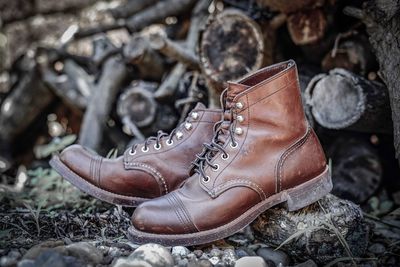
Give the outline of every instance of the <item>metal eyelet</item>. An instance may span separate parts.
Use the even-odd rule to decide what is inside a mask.
[[[237,148],[238,144],[236,141],[236,143],[232,143],[231,141],[230,146],[232,148]]]
[[[243,129],[239,127],[235,129],[235,132],[238,136],[239,135],[243,134]]]
[[[192,129],[192,124],[188,122],[187,123],[186,122],[184,126],[185,128],[185,129],[189,131],[190,130]]]
[[[210,177],[208,176],[203,177],[202,179],[204,183],[208,183],[210,181]]]
[[[211,168],[212,170],[216,172],[217,171],[218,171],[220,166],[218,164],[214,164]]]
[[[221,157],[223,160],[227,160],[229,158],[229,154],[227,153],[228,154],[223,154],[222,152]]]
[[[156,150],[160,150],[161,149],[161,145],[159,144],[154,144],[154,149]]]
[[[167,140],[166,143],[168,146],[172,146],[174,142],[173,140]]]
[[[236,118],[239,123],[242,123],[244,121],[244,117],[242,115],[238,115],[237,118]]]
[[[197,120],[199,117],[199,116],[198,112],[193,112],[192,111],[191,116],[193,120]]]
[[[243,103],[239,102],[238,102],[235,104],[236,108],[241,109],[244,107]]]
[[[179,132],[176,132],[176,138],[179,140],[183,138],[183,133],[181,131],[177,131]]]
[[[141,151],[145,153],[149,151],[149,148],[144,146],[141,148]]]
[[[136,154],[136,150],[130,150],[129,153],[129,155],[133,155],[132,156]]]

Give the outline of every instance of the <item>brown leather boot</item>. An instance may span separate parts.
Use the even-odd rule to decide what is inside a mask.
[[[206,109],[200,102],[191,112],[185,122],[172,131],[170,135],[160,131],[156,137],[150,137],[142,144],[136,145],[125,151],[124,155],[115,159],[107,159],[89,151],[78,145],[73,145],[67,148],[58,156],[54,156],[50,162],[51,166],[66,179],[81,190],[95,197],[107,202],[127,206],[136,206],[142,202],[171,192],[181,184],[189,175],[191,162],[195,159],[196,153],[201,153],[203,142],[208,142],[212,138],[214,124],[220,120],[222,114],[221,110]]]
[[[224,121],[216,125],[216,131],[211,143],[205,146],[207,151],[198,156],[194,173],[180,188],[162,197],[144,203],[137,208],[132,216],[132,226],[129,230],[130,240],[136,243],[156,242],[165,245],[192,245],[206,243],[226,237],[245,227],[264,211],[280,203],[285,203],[290,211],[297,210],[314,202],[330,192],[332,185],[323,150],[314,131],[308,126],[302,106],[296,66],[293,60],[262,69],[236,83],[230,83],[224,94]]]

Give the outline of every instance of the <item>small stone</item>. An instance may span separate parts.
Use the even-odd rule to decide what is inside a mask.
[[[235,251],[232,249],[225,249],[223,253],[222,258],[221,258],[224,264],[228,266],[233,266],[237,258]]]
[[[64,242],[60,240],[56,240],[58,241],[46,241],[34,246],[27,251],[23,257],[23,259],[36,259],[39,255],[45,251],[49,250],[50,248],[54,248],[63,246],[64,244]]]
[[[182,246],[176,246],[172,248],[172,253],[170,254],[174,255],[178,255],[182,257],[183,258],[187,256],[190,252],[186,247]]]
[[[385,246],[383,244],[377,243],[375,243],[371,245],[368,249],[368,251],[369,251],[377,255],[384,253],[386,250]]]
[[[248,266],[255,267],[268,267],[268,266],[264,260],[264,259],[258,256],[247,256],[241,258],[236,261],[235,267],[250,267]]]
[[[277,266],[281,263],[284,267],[285,266],[289,265],[289,257],[284,252],[279,250],[275,250],[271,248],[264,247],[257,250],[257,255],[263,258],[265,261],[270,260],[275,263],[276,267]]]
[[[196,264],[197,265],[189,265],[189,267],[211,267],[213,266],[211,262],[209,260],[205,259],[203,259],[199,260]]]
[[[68,266],[63,256],[59,253],[53,250],[47,250],[40,254],[35,261],[35,264],[32,266],[39,267],[66,267]]]
[[[189,262],[188,259],[184,258],[184,259],[179,260],[177,265],[179,266],[177,267],[187,267]]]
[[[214,265],[215,265],[220,261],[219,257],[213,256],[215,257],[212,257],[208,260]]]
[[[210,254],[210,257],[221,257],[222,253],[222,251],[218,249],[215,248],[211,250],[209,254]]]
[[[122,266],[126,267],[131,266],[142,266],[138,264],[141,264],[144,266],[161,267],[166,267],[173,266],[174,262],[169,250],[162,246],[157,244],[145,244],[136,249],[125,261],[120,261],[118,260],[114,266],[122,267]]]
[[[73,243],[67,246],[66,247],[67,250],[69,255],[80,259],[84,262],[96,264],[100,264],[103,260],[103,254],[94,246],[86,242],[80,242],[76,243]]]
[[[203,255],[203,251],[201,250],[194,250],[193,252],[196,257],[199,258]]]
[[[35,265],[35,261],[33,260],[28,259],[24,259],[24,260],[19,261],[17,265],[17,267],[34,267]],[[5,265],[0,265],[3,266]]]
[[[194,253],[190,253],[187,255],[187,259],[190,261],[196,260],[197,258],[195,254]]]

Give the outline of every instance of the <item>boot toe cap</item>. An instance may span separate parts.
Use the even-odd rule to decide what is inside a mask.
[[[96,155],[92,152],[90,152],[83,147],[79,145],[71,145],[62,151],[60,155],[60,160],[72,171],[77,174],[84,179],[92,183],[93,183],[93,179],[90,174],[90,164],[92,160]]]
[[[157,234],[185,234],[198,231],[195,226],[194,226],[184,208],[176,203],[176,199],[171,201],[174,197],[172,192],[166,196],[145,202],[138,206],[134,212],[131,219],[133,227],[140,231]]]

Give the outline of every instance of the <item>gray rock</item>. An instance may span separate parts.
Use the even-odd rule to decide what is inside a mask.
[[[236,261],[235,267],[268,267],[268,266],[264,260],[264,259],[258,256],[245,256],[247,257],[243,257]]]
[[[214,265],[216,265],[220,260],[220,258],[216,256],[212,257],[208,260]]]
[[[66,247],[68,254],[75,257],[80,259],[84,262],[88,263],[99,264],[103,261],[103,254],[94,246],[86,242],[80,242],[76,243],[73,243],[67,246]]]
[[[179,260],[177,264],[178,266],[179,267],[187,267],[189,262],[188,259],[184,258],[184,259]]]
[[[211,262],[210,261],[206,259],[201,259],[203,260],[198,260],[189,262],[188,267],[211,267],[213,266]]]
[[[172,250],[171,254],[174,255],[178,255],[182,257],[182,258],[188,256],[186,255],[190,253],[190,252],[186,247],[182,246],[176,246],[172,248]]]
[[[25,259],[19,262],[17,266],[20,267],[83,267],[89,265],[86,263],[84,263],[76,258],[71,256],[64,256],[55,250],[53,249],[49,249],[38,255],[38,256],[35,260]]]
[[[235,251],[232,249],[225,249],[223,252],[222,258],[221,259],[224,264],[228,266],[234,266],[234,264],[238,258],[236,255]]]
[[[218,257],[218,258],[222,256],[222,251],[220,249],[214,248],[209,252],[210,257]]]
[[[203,251],[201,250],[194,250],[193,252],[196,257],[199,258],[203,255]]]
[[[116,261],[113,266],[116,267],[148,267],[169,267],[174,265],[174,262],[169,250],[162,246],[157,244],[145,244],[136,249],[128,258],[121,258]]]
[[[279,250],[275,250],[271,248],[264,247],[257,250],[257,255],[261,257],[266,261],[270,260],[271,261],[277,266],[281,263],[284,267],[285,266],[289,265],[289,257],[284,252]]]
[[[48,249],[53,248],[64,247],[64,242],[60,240],[56,240],[58,241],[46,241],[34,246],[27,251],[23,257],[23,259],[36,259],[39,255],[45,251],[50,250]],[[60,252],[61,249],[56,249]]]

